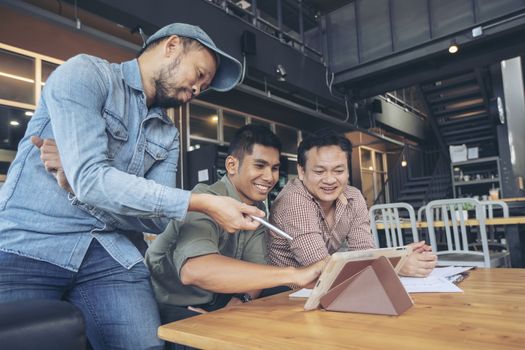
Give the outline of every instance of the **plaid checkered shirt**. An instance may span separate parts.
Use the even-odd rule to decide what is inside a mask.
[[[343,192],[336,201],[335,219],[332,227],[328,227],[324,212],[319,203],[308,191],[301,181],[297,178],[288,183],[280,193],[272,205],[270,219],[271,223],[283,230],[293,237],[293,242],[269,231],[267,242],[267,260],[271,265],[297,267],[310,265],[327,257],[342,248],[349,250],[361,250],[374,248],[374,241],[371,233],[367,206],[364,197],[358,189],[347,185]]]

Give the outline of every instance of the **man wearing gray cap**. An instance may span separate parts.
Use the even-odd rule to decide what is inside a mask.
[[[241,66],[238,61],[218,49],[206,33],[197,27],[185,24],[171,24],[161,29],[150,37],[138,58],[121,64],[111,64],[101,59],[80,54],[61,65],[46,82],[39,105],[29,124],[0,194],[0,302],[31,299],[60,299],[70,301],[83,312],[89,342],[94,349],[133,349],[162,348],[162,343],[155,334],[160,322],[149,279],[149,274],[141,255],[127,237],[138,232],[162,232],[171,219],[182,220],[189,210],[208,214],[228,232],[233,233],[239,230],[253,230],[258,226],[248,215],[265,216],[263,211],[228,197],[198,194],[174,188],[179,151],[178,131],[163,109],[186,103],[207,88],[223,92],[231,89],[239,82]],[[62,163],[60,168],[35,146],[55,139]],[[66,177],[70,185],[65,191],[56,182],[63,185]]]

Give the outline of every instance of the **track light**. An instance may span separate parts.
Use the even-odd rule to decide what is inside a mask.
[[[275,70],[277,76],[277,80],[282,82],[286,81],[286,79],[287,73],[285,68],[282,64],[278,64],[275,69]]]
[[[452,40],[448,49],[448,51],[450,54],[454,54],[458,52],[459,50],[459,46],[456,42],[455,40]]]

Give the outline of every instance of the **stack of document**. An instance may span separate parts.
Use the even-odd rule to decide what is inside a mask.
[[[435,268],[428,277],[424,278],[408,277],[399,277],[402,283],[408,293],[428,293],[439,292],[450,293],[463,292],[463,290],[453,283],[463,278],[462,272],[463,273],[468,270],[472,269],[472,267],[462,267],[448,266],[450,267]]]

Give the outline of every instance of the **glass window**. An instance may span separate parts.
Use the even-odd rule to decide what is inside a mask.
[[[372,170],[374,170],[372,160],[372,155],[371,151],[367,149],[361,148],[361,169]]]
[[[212,144],[212,143],[200,140],[190,139],[190,148],[187,150],[191,151],[195,149],[199,149],[202,146]]]
[[[365,197],[368,207],[369,207],[374,204],[375,199],[374,182],[374,178],[373,173],[367,172],[362,172],[361,176],[362,186],[362,192],[364,197]]]
[[[0,149],[14,150],[16,151],[19,142],[24,135],[31,115],[26,115],[27,110],[12,107],[0,106]]]
[[[375,177],[375,191],[374,200],[377,200],[379,195],[380,195],[383,190],[384,184],[386,180],[385,175],[384,173],[376,173],[374,179]],[[384,198],[380,198],[382,204],[383,202],[384,204]],[[383,196],[384,197],[384,193]]]
[[[278,26],[277,13],[277,1],[275,0],[267,0],[263,1],[257,2],[257,8],[260,19],[261,18],[276,27]]]
[[[42,75],[41,77],[42,87],[51,74],[58,66],[59,65],[50,62],[42,61],[42,69],[41,67]]]
[[[0,98],[23,103],[35,104],[34,88],[35,68],[34,58],[21,55],[0,49]]]
[[[265,126],[271,130],[272,130],[271,125],[271,123],[255,118],[252,118],[251,121],[252,124],[261,125]]]
[[[190,104],[190,135],[195,136],[202,137],[215,140],[218,140],[218,116],[217,109],[198,105],[194,104]]]
[[[381,172],[382,172],[384,167],[383,166],[383,153],[381,153],[376,151],[375,154],[375,170]]]
[[[230,142],[234,135],[237,130],[246,124],[246,120],[244,116],[239,115],[223,111],[223,133],[224,141]]]
[[[296,160],[288,159],[287,165],[287,169],[288,181],[292,180],[293,179],[298,176],[297,166],[297,162]]]
[[[362,191],[366,199],[369,206],[379,203],[385,203],[388,199],[388,187],[386,183],[387,177],[385,162],[385,153],[378,151],[364,148],[360,148],[361,158],[361,173]]]
[[[278,125],[275,126],[276,134],[281,141],[282,145],[282,152],[296,155],[297,152],[298,134],[296,130]]]

